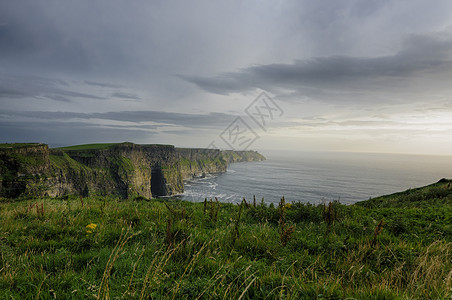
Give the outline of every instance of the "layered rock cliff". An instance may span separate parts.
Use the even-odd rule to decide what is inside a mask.
[[[90,145],[57,149],[50,149],[46,144],[0,144],[0,197],[13,198],[24,196],[60,196],[70,194],[77,194],[82,196],[111,194],[125,198],[140,196],[147,198],[172,195],[182,193],[184,188],[183,181],[195,177],[211,174],[225,172],[229,163],[243,161],[257,161],[265,159],[261,154],[251,151],[222,151],[210,149],[199,149],[179,148],[169,145],[140,145],[129,143],[94,146]]]

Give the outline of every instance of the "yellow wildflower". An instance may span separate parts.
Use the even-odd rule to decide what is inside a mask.
[[[86,228],[86,233],[87,235],[92,234],[94,230],[97,226],[97,224],[91,223],[87,225]]]
[[[96,224],[92,223],[90,225],[89,223],[86,227],[87,230],[90,231],[94,230],[97,226]]]
[[[285,208],[288,209],[292,207],[292,204],[291,203],[287,203],[286,205],[285,203]]]

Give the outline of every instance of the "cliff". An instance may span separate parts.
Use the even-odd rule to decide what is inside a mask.
[[[43,144],[0,144],[0,196],[11,198],[20,197],[24,191],[36,188],[37,190],[41,189],[36,185],[43,180],[50,171],[51,167],[49,157],[49,149],[47,145]]]
[[[225,150],[221,151],[217,149],[204,149],[200,148],[196,149],[190,148],[176,148],[180,163],[180,170],[183,180],[190,179],[196,177],[203,177],[208,174],[214,174],[226,172],[228,164],[238,162],[242,162],[261,161],[266,160],[264,156],[255,151],[239,151]]]
[[[56,149],[50,149],[46,144],[0,144],[0,197],[13,198],[25,196],[49,196],[53,197],[71,194],[86,196],[91,195],[104,195],[111,194],[126,198],[141,196],[147,198],[172,195],[184,192],[183,180],[210,174],[225,172],[229,163],[243,161],[257,161],[265,159],[261,154],[251,151],[222,151],[210,149],[200,149],[176,148],[171,145],[140,145],[129,143],[119,144],[97,144],[76,146]]]
[[[223,150],[225,151],[221,151],[223,158],[229,162],[229,163],[242,162],[246,162],[261,161],[266,160],[264,156],[255,151],[241,151]]]
[[[175,150],[178,155],[180,163],[180,172],[183,179],[184,180],[190,179],[196,177],[202,177],[208,174],[212,174],[226,172],[228,163],[228,161],[224,159],[220,150],[212,149],[200,149],[180,148]]]

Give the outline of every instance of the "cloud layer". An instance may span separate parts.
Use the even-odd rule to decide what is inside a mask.
[[[287,90],[301,94],[316,96],[317,100],[344,100],[336,94],[345,91],[349,97],[353,93],[365,92],[371,94],[384,89],[392,93],[403,92],[411,88],[413,81],[432,78],[436,80],[437,85],[430,87],[436,90],[440,84],[444,89],[450,85],[448,79],[452,74],[452,30],[444,32],[421,35],[413,35],[406,39],[402,49],[395,54],[376,57],[360,57],[342,56],[316,57],[306,60],[299,60],[289,64],[270,64],[247,67],[235,72],[224,73],[215,77],[183,76],[186,80],[195,84],[202,89],[209,92],[225,95],[253,90],[257,88],[275,91]],[[325,91],[335,91],[334,97],[326,97]],[[348,98],[347,101],[358,101],[354,98]],[[430,85],[421,88],[429,89]],[[369,97],[370,102],[375,100]],[[394,100],[388,97],[388,101]],[[406,102],[412,100],[407,98]]]
[[[365,143],[368,136],[378,138],[379,151],[405,151],[392,140],[411,140],[410,144],[429,145],[428,135],[452,144],[445,115],[452,113],[452,89],[449,80],[452,75],[452,3],[447,0],[437,0],[434,4],[421,0],[407,2],[392,0],[355,0],[321,1],[299,0],[279,1],[261,0],[220,2],[204,0],[186,1],[151,1],[91,0],[68,1],[25,0],[0,2],[0,142],[35,140],[61,145],[101,141],[165,142],[196,147],[216,136],[238,116],[246,116],[244,110],[263,90],[267,91],[284,110],[284,117],[274,122],[262,136],[262,146],[269,147],[297,144],[301,148],[321,149],[325,144],[340,150]]]

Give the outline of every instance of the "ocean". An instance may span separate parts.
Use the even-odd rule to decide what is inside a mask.
[[[238,203],[244,198],[252,201],[254,194],[259,203],[263,198],[266,203],[278,203],[283,195],[287,203],[295,201],[308,202],[314,204],[337,200],[346,205],[376,197],[430,184],[436,182],[442,178],[452,178],[452,156],[436,156],[389,154],[351,153],[319,152],[288,152],[266,154],[267,160],[260,162],[246,162],[230,164],[226,173],[195,179],[185,183],[185,192],[178,197],[187,200],[197,202],[216,197],[222,202]]]

